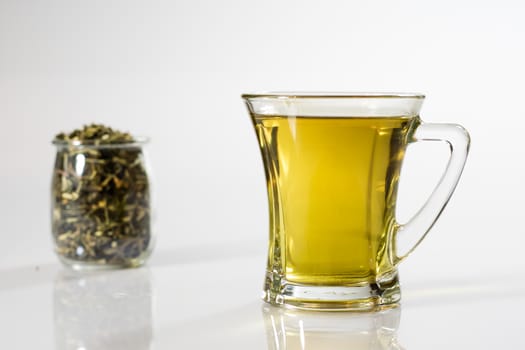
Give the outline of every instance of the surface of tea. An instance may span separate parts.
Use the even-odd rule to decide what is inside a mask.
[[[289,282],[308,284],[340,285],[372,282],[378,274],[387,272],[392,268],[387,253],[387,234],[394,223],[395,199],[400,168],[409,131],[417,118],[400,117],[360,118],[294,117],[265,116],[253,116],[265,164],[269,195],[271,236],[268,270],[281,273]]]

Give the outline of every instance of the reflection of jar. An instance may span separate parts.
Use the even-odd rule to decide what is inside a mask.
[[[266,327],[268,342],[268,349],[308,349],[312,350],[339,349],[397,350],[402,349],[397,340],[397,330],[399,326],[401,311],[399,307],[368,313],[323,313],[282,308],[271,306],[264,306],[263,311]]]
[[[147,140],[137,140],[119,143],[104,144],[96,141],[60,140],[54,139],[53,144],[57,147],[57,151],[52,182],[52,230],[56,252],[61,261],[77,269],[89,267],[98,268],[130,267],[141,265],[148,257],[152,248],[150,184],[144,160],[143,147]]]
[[[55,280],[53,297],[54,313],[54,325],[56,349],[61,350],[118,350],[122,349],[131,350],[146,350],[150,349],[153,337],[152,324],[152,287],[150,270],[143,268],[118,271],[79,272],[67,270],[61,271]]]

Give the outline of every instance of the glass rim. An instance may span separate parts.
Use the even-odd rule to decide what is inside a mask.
[[[134,147],[139,147],[149,143],[151,138],[147,137],[139,136],[141,137],[136,137],[131,141],[127,141],[107,143],[101,143],[100,140],[65,140],[53,139],[51,143],[56,146],[60,147],[97,148],[111,148]]]
[[[240,96],[244,99],[255,99],[259,98],[270,99],[286,99],[290,98],[297,99],[323,99],[327,98],[334,99],[364,99],[368,98],[381,99],[424,99],[425,95],[421,93],[411,92],[296,92],[292,91],[288,92],[263,92],[245,93]]]

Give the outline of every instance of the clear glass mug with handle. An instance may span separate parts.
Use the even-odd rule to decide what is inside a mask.
[[[398,277],[397,266],[423,239],[440,215],[450,198],[458,182],[467,158],[470,140],[468,133],[460,125],[424,123],[418,115],[425,95],[417,94],[348,93],[336,94],[310,93],[263,93],[242,95],[249,110],[260,146],[266,175],[270,214],[270,234],[268,258],[264,288],[264,300],[272,304],[301,308],[332,310],[343,309],[364,310],[396,304],[401,297]],[[441,141],[449,145],[451,151],[448,165],[440,181],[429,199],[411,220],[403,224],[397,221],[395,215],[398,183],[403,160],[408,144],[425,141]],[[399,254],[397,247],[410,241],[415,243],[403,254]]]

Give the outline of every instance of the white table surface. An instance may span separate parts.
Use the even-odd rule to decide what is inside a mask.
[[[409,276],[406,284],[401,273],[403,296],[400,308],[380,313],[318,313],[292,312],[266,306],[259,298],[264,266],[264,255],[256,245],[241,244],[231,247],[213,245],[169,251],[158,250],[144,268],[88,273],[75,273],[52,260],[29,266],[19,266],[0,270],[0,349],[7,349],[309,349],[525,349],[524,325],[521,318],[525,310],[525,286],[523,275],[504,274],[464,281],[452,277],[448,280],[422,275],[419,281]]]

